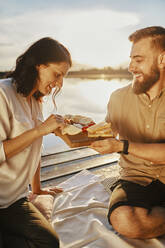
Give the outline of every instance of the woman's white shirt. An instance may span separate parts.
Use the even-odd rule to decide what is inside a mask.
[[[22,151],[17,154],[6,160],[5,154],[3,146],[3,141],[14,138],[15,137],[30,129],[31,129],[38,125],[43,121],[42,108],[41,104],[32,97],[31,108],[26,99],[26,98],[16,92],[16,88],[11,82],[11,78],[0,80],[0,208],[5,208],[9,206],[16,201],[23,197],[27,196],[29,190],[29,186],[37,168],[41,157],[42,138],[39,138],[29,146]]]

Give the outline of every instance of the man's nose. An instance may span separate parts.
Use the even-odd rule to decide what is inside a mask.
[[[135,71],[135,62],[134,64],[132,60],[129,64],[128,69],[129,73],[130,71],[131,73]]]

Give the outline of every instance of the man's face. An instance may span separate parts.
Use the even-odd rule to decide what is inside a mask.
[[[145,38],[133,44],[131,52],[131,59],[129,67],[129,71],[133,74],[133,80],[132,87],[135,94],[139,94],[148,92],[152,87],[152,86],[156,84],[160,77],[160,72],[157,65],[157,58],[156,51],[151,46],[151,41],[149,38]]]

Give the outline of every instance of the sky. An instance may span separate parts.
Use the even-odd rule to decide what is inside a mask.
[[[129,62],[129,57],[131,44],[128,39],[128,36],[137,29],[149,26],[165,26],[165,19],[164,15],[165,9],[165,0],[27,0],[6,0],[0,2],[0,71],[11,70],[15,65],[16,58],[26,50],[32,43],[41,38],[49,36],[63,43],[69,50],[71,54],[74,66],[73,68],[80,68],[75,65],[89,66],[101,68],[108,66],[116,67],[121,66],[126,66]]]

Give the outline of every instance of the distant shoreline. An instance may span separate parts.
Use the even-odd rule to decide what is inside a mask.
[[[102,79],[106,80],[117,79],[121,79],[119,80],[126,79],[130,80],[132,79],[132,75],[128,73],[120,73],[122,74],[118,73],[91,73],[79,72],[75,71],[73,72],[69,72],[66,77],[67,78],[72,78],[89,79]],[[0,79],[5,78],[5,77],[9,72],[5,71],[7,72],[0,72]]]
[[[117,78],[115,79],[129,79],[127,80],[131,79],[130,80],[132,79],[132,75],[126,74],[125,75],[121,74],[101,74],[103,73],[97,74],[88,74],[82,73],[84,74],[77,73],[79,74],[69,74],[65,77],[70,78],[74,78],[89,79],[105,79],[105,80]]]

